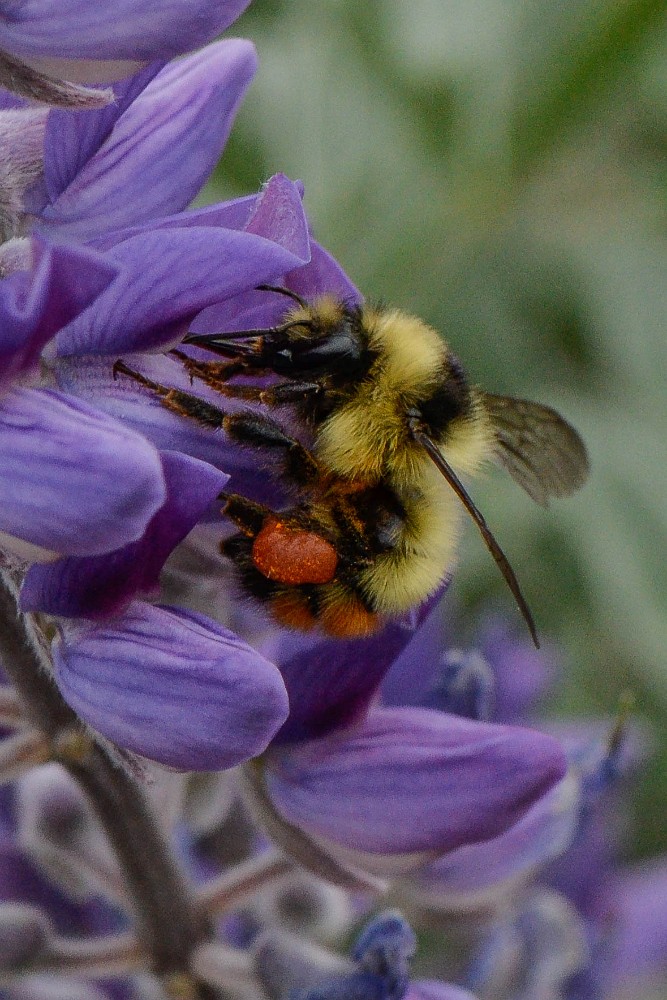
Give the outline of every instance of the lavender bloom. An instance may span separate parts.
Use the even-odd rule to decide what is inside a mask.
[[[423,652],[438,639],[436,621],[441,609],[421,608],[410,623],[396,621],[373,639],[344,643],[287,636],[267,640],[262,648],[283,672],[292,708],[288,721],[252,778],[253,793],[273,836],[287,850],[324,877],[343,880],[352,873],[392,878],[470,845],[503,834],[531,812],[563,778],[566,763],[558,741],[529,729],[491,725],[421,708],[378,709],[371,700],[394,658],[406,659],[414,652],[414,668],[424,667]]]
[[[468,722],[424,709],[372,710],[364,722],[328,737],[272,751],[267,760],[265,776],[266,792],[278,814],[300,828],[343,863],[379,875],[396,874],[466,844],[488,839],[507,829],[563,776],[564,762],[558,742],[530,731]]]
[[[652,984],[664,982],[666,944],[661,913],[667,902],[667,886],[662,859],[623,874],[617,867],[618,780],[637,754],[632,739],[622,739],[618,722],[613,730],[598,723],[553,726],[568,750],[569,774],[501,835],[484,842],[469,844],[409,873],[394,889],[412,913],[446,924],[453,914],[474,914],[490,926],[465,975],[465,985],[490,1000],[539,1000],[546,996],[567,1000],[610,1000],[617,997],[643,997]],[[486,658],[476,651],[445,654],[431,673],[431,691],[418,691],[419,701],[449,709],[456,703],[465,715],[486,714],[493,702],[511,719],[530,708],[552,669],[548,662],[539,664],[527,644],[515,639],[499,621],[483,632]],[[386,688],[393,695],[409,688],[409,662],[403,655]]]

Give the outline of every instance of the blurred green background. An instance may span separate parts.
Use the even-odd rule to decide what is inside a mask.
[[[501,472],[474,484],[473,494],[515,567],[543,636],[556,638],[564,650],[568,677],[554,710],[614,713],[620,691],[633,688],[641,714],[653,721],[656,747],[637,795],[639,855],[667,848],[667,408],[665,404],[667,287],[667,8],[664,0],[421,0],[256,0],[233,31],[256,42],[261,65],[208,196],[214,199],[252,192],[276,170],[304,180],[308,212],[319,240],[333,252],[366,295],[416,312],[443,332],[474,379],[490,391],[525,396],[555,405],[581,430],[593,461],[589,485],[573,499],[539,509]],[[509,593],[474,528],[467,527],[455,589],[469,620],[491,601],[518,617]]]

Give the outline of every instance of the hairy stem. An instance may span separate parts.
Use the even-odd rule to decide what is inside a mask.
[[[60,748],[72,744],[71,735],[82,728],[77,716],[63,699],[51,676],[42,638],[31,619],[18,611],[13,585],[4,575],[0,580],[0,658],[25,707],[26,717],[51,741],[55,756],[77,780],[85,791],[120,862],[134,908],[138,934],[142,945],[151,958],[153,970],[167,981],[187,975],[190,957],[198,944],[211,936],[207,919],[197,905],[190,887],[179,869],[139,787],[133,778],[112,759],[107,749],[92,736],[85,743],[85,752],[67,753]],[[202,984],[193,995],[206,1000],[215,995]]]

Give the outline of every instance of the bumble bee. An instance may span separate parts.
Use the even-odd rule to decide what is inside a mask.
[[[418,606],[443,583],[454,563],[461,508],[471,515],[512,591],[537,646],[537,638],[532,617],[510,565],[460,479],[474,475],[488,458],[495,458],[539,505],[571,493],[583,483],[589,470],[585,447],[576,431],[553,409],[525,400],[489,394],[470,384],[459,361],[438,333],[421,320],[398,310],[348,303],[324,294],[310,304],[289,289],[265,285],[262,290],[283,294],[293,300],[280,325],[270,329],[188,336],[185,340],[227,360],[199,362],[180,350],[174,351],[190,375],[225,396],[261,405],[232,414],[191,394],[152,382],[120,361],[114,367],[152,390],[170,410],[212,428],[222,428],[235,442],[275,455],[277,474],[294,488],[294,504],[278,512],[238,494],[224,494],[224,512],[239,531],[221,543],[221,552],[236,565],[244,591],[267,603],[274,618],[284,626],[306,630],[319,625],[327,634],[348,639],[373,634],[386,618]],[[287,405],[310,430],[312,443],[308,448],[285,431],[269,411]],[[262,385],[235,381],[236,376],[262,376]]]

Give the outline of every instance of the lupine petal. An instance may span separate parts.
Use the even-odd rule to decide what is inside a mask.
[[[218,43],[159,72],[116,119],[111,130],[100,131],[96,149],[89,148],[87,163],[76,150],[80,128],[70,121],[81,115],[52,115],[47,128],[45,170],[51,201],[43,210],[37,228],[57,239],[81,240],[180,211],[191,203],[220,157],[239,104],[257,66],[252,43],[237,39]],[[104,110],[96,115],[102,129],[111,115]],[[78,167],[76,174],[62,164],[76,160]],[[63,118],[69,128],[61,131]]]
[[[54,664],[62,694],[83,720],[118,745],[169,766],[185,770],[216,770],[230,767],[263,751],[289,710],[284,684],[276,668],[232,633],[203,616],[137,603],[131,606],[123,616],[103,625],[65,623],[62,639],[54,645]]]
[[[402,656],[415,656],[418,663],[425,664],[423,653],[426,644],[431,649],[434,634],[438,634],[441,615],[440,600],[446,588],[446,583],[436,594],[410,615],[390,620],[381,632],[366,639],[348,640],[326,640],[288,631],[273,630],[262,649],[263,653],[280,667],[290,696],[290,716],[278,737],[278,742],[294,742],[324,735],[359,718],[366,710],[384,676],[394,660]]]
[[[93,310],[74,321],[58,336],[58,354],[114,353],[143,350],[177,343],[195,314],[209,304],[240,294],[306,263],[310,257],[307,224],[297,187],[285,178],[278,176],[270,181],[256,201],[245,231],[183,225],[176,215],[174,228],[147,228],[110,248],[107,255],[121,269],[121,273]],[[289,231],[280,228],[287,217],[289,221]],[[254,221],[261,214],[261,223]]]
[[[280,506],[288,500],[276,476],[271,476],[270,461],[265,462],[258,451],[240,448],[221,430],[215,431],[171,412],[158,403],[151,392],[125,375],[112,376],[113,363],[110,358],[72,356],[54,360],[54,372],[59,388],[91,403],[138,431],[161,450],[177,450],[207,462],[229,473],[233,481],[233,489],[258,501]],[[197,383],[192,385],[182,365],[169,355],[145,354],[129,358],[132,367],[154,381],[192,393],[227,412],[235,412],[248,407],[235,400],[227,399]],[[278,421],[289,430],[289,424],[281,417]]]
[[[420,902],[430,908],[450,912],[467,911],[476,906],[487,906],[500,900],[520,879],[524,880],[568,847],[577,829],[580,802],[578,782],[573,775],[568,775],[558,784],[549,790],[512,826],[499,836],[483,842],[465,845],[420,870],[406,891],[415,892]]]
[[[342,849],[349,858],[359,852],[359,867],[385,874],[393,856],[440,855],[459,847],[497,836],[514,824],[563,777],[566,764],[559,742],[536,731],[474,722],[423,709],[379,709],[371,712],[361,724],[308,743],[273,749],[266,766],[266,790],[274,806],[284,818],[335,851]]]
[[[165,483],[159,456],[155,449],[136,433],[84,403],[48,390],[15,389],[0,399],[0,531],[52,553],[68,555],[91,555],[106,552],[137,539],[165,500]]]
[[[36,367],[42,348],[59,330],[84,310],[109,286],[116,274],[116,267],[96,252],[81,248],[53,247],[36,238],[33,242],[33,267],[28,271],[18,271],[0,281],[0,382],[5,383],[20,374],[29,373]]]
[[[28,572],[21,591],[21,605],[24,610],[45,612],[53,615],[91,617],[104,616],[121,613],[135,596],[153,596],[157,595],[159,574],[167,557],[209,508],[229,478],[214,467],[186,455],[172,452],[161,455],[167,490],[165,503],[151,520],[141,539],[121,549],[96,557],[63,559],[49,565],[34,565]]]
[[[95,310],[75,320],[58,337],[59,354],[99,353],[112,354],[172,346],[182,339],[192,318],[202,307],[271,279],[301,262],[272,241],[246,233],[203,229],[160,230],[133,237],[109,252],[109,259],[122,270],[117,279],[98,303]]]
[[[203,310],[191,324],[191,332],[202,334],[223,331],[270,327],[280,322],[285,313],[287,301],[283,296],[261,292],[249,292],[240,299],[220,303]],[[310,302],[323,294],[332,295],[352,304],[361,302],[363,298],[336,261],[315,240],[310,240],[310,260],[306,265],[285,275],[280,284],[294,291]]]
[[[3,2],[0,8],[0,47],[23,56],[50,56],[80,59],[125,59],[146,61],[156,58],[169,58],[205,44],[229,26],[247,6],[248,0],[174,0],[168,4],[158,3],[153,0],[118,0],[112,5],[92,3],[88,0],[24,0],[20,4]]]
[[[86,164],[109,138],[117,122],[159,72],[164,63],[154,62],[132,76],[114,85],[114,100],[103,108],[83,114],[53,109],[48,115],[44,140],[44,164],[43,201],[39,204],[34,198],[30,205],[34,214],[41,213],[47,204],[52,203],[69,187]]]

